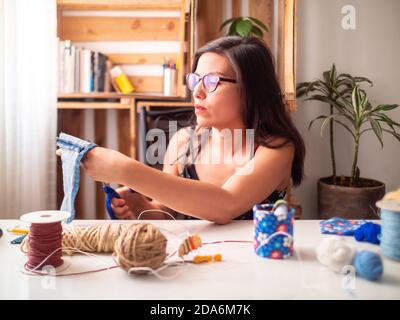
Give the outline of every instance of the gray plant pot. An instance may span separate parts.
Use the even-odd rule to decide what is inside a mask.
[[[385,184],[379,181],[371,179],[360,178],[360,181],[363,186],[359,187],[350,187],[334,185],[331,182],[331,177],[323,177],[318,180],[318,215],[319,219],[328,219],[332,217],[342,217],[348,219],[379,219],[377,207],[374,205],[378,200],[382,199],[385,194]]]

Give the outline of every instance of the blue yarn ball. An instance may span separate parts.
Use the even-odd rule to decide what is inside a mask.
[[[364,251],[357,252],[354,259],[353,263],[356,270],[357,275],[368,280],[376,280],[382,276],[383,270],[383,264],[380,255],[370,251],[362,250]]]

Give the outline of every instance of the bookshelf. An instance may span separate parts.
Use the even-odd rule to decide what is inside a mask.
[[[124,110],[130,110],[130,117],[135,118],[135,107],[136,101],[143,100],[176,101],[180,102],[189,100],[184,83],[184,76],[188,67],[190,44],[190,0],[174,0],[166,1],[152,0],[148,1],[140,0],[80,0],[57,0],[58,34],[60,40],[69,40],[78,47],[87,48],[104,53],[107,59],[114,64],[133,69],[150,67],[157,70],[156,75],[128,74],[128,78],[135,88],[134,92],[130,94],[123,94],[115,92],[92,92],[86,93],[78,92],[58,93],[58,110],[85,110],[89,109],[102,110],[113,109]],[[166,58],[175,61],[178,66],[177,75],[177,96],[163,96],[162,91],[163,79],[159,71]],[[122,134],[131,138],[135,136],[136,131],[134,119],[131,119],[129,129],[130,133]],[[131,156],[135,158],[135,141],[131,140],[129,151],[123,150]],[[167,51],[158,50],[164,46]]]

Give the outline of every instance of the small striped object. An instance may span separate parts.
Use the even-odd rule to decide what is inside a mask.
[[[183,241],[183,243],[179,246],[178,253],[179,257],[181,257],[198,248],[202,246],[202,241],[199,235],[197,234],[193,234],[195,235],[191,235]]]

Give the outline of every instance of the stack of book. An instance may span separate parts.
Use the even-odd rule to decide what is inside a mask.
[[[70,40],[59,40],[58,53],[58,91],[61,93],[75,93],[108,92],[113,91],[110,76],[110,71],[112,67],[112,64],[105,55],[99,52],[95,52],[88,49],[76,47],[77,46],[72,45]]]

